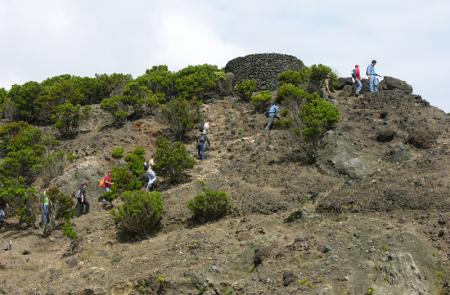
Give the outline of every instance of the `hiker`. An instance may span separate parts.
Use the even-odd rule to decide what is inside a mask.
[[[369,84],[370,92],[373,93],[378,92],[378,83],[379,85],[378,77],[382,77],[381,75],[377,74],[375,70],[375,66],[377,62],[376,60],[372,60],[371,64],[367,67],[366,74],[368,76],[369,80]]]
[[[206,134],[208,134],[209,128],[209,123],[207,120],[203,125],[203,130],[201,130],[206,132]]]
[[[278,118],[279,107],[275,102],[266,113],[266,117],[270,119],[269,120],[265,128],[263,129],[266,131],[270,130],[275,119],[279,119]]]
[[[324,98],[327,99],[331,99],[330,80],[331,82],[331,73],[328,73],[324,81]]]
[[[4,222],[5,224],[5,218],[6,214],[5,213],[4,206],[0,206],[0,226],[1,228]]]
[[[110,192],[113,183],[112,178],[112,171],[108,171],[106,175],[100,180],[99,186],[104,189],[105,192]]]
[[[153,170],[151,164],[147,170],[147,172],[148,182],[146,187],[147,191],[151,191],[154,189],[156,178],[157,180],[156,174]]]
[[[207,136],[207,134],[205,130],[203,130],[200,134],[197,140],[197,145],[198,159],[203,160],[205,159],[205,153],[207,145],[210,146],[210,142]]]
[[[50,201],[47,193],[47,189],[45,189],[43,190],[42,199],[42,224],[45,226],[49,221],[50,223],[49,213],[49,209]]]
[[[80,189],[76,192],[77,204],[77,216],[81,216],[83,214],[87,214],[89,211],[90,205],[88,201],[87,200],[86,191],[87,183],[83,183],[82,185],[81,183]]]
[[[355,67],[352,71],[352,77],[354,81],[355,87],[355,93],[356,97],[358,97],[362,88],[362,84],[361,80],[360,71],[359,65],[355,65]]]
[[[144,162],[144,170],[146,171],[151,167],[154,165],[154,155],[152,154],[149,161]]]

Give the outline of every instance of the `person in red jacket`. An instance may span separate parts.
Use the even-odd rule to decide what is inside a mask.
[[[112,172],[110,171],[108,171],[106,175],[104,177],[104,184],[103,189],[104,187],[105,192],[109,192],[111,189],[113,183],[112,178]]]
[[[356,96],[359,96],[360,92],[362,88],[362,85],[360,71],[359,65],[355,65],[355,67],[352,73],[352,77],[354,80],[355,88],[355,92]]]

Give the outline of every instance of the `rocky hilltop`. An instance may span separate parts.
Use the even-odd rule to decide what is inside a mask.
[[[165,208],[161,231],[144,240],[128,241],[120,238],[109,214],[93,201],[92,212],[73,220],[80,239],[71,242],[57,230],[44,240],[37,230],[3,229],[0,233],[0,242],[14,241],[11,250],[0,253],[0,294],[294,294],[450,294],[450,116],[413,93],[411,86],[394,78],[386,78],[379,93],[352,97],[348,79],[343,78],[332,96],[343,117],[334,129],[326,132],[316,165],[305,165],[298,159],[299,141],[289,130],[277,129],[266,132],[262,130],[266,120],[263,114],[256,113],[253,106],[232,95],[210,99],[201,108],[210,125],[211,148],[207,153],[207,159],[199,162],[190,172],[190,182],[162,189]],[[131,150],[136,146],[143,146],[149,151],[153,150],[156,136],[167,132],[167,126],[158,115],[128,122],[121,129],[113,128],[111,115],[94,105],[92,115],[84,122],[77,138],[62,142],[66,150],[75,152],[80,156],[64,168],[64,174],[53,180],[53,184],[70,194],[81,181],[89,181],[88,190],[93,200],[101,194],[96,183],[104,172],[121,161],[110,157],[112,148],[119,145]],[[185,203],[201,191],[201,182],[230,194],[234,205],[232,214],[217,222],[194,226],[189,221],[190,215]],[[195,145],[192,141],[185,146],[195,154]]]

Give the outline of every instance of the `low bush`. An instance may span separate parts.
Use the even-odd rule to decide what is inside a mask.
[[[272,99],[272,95],[271,91],[263,91],[259,93],[253,96],[252,95],[251,101],[254,106],[255,106],[255,110],[258,112],[265,112],[270,105],[271,99]]]
[[[307,162],[312,163],[316,161],[320,141],[324,133],[328,130],[332,128],[334,124],[340,120],[340,113],[337,107],[324,99],[319,97],[317,95],[308,101],[302,108],[299,115],[304,126],[302,129],[302,133],[305,140],[306,145],[304,148]]]
[[[289,110],[284,108],[284,109],[281,110],[279,119],[274,121],[273,126],[279,129],[287,129],[293,126],[294,120],[289,111]]]
[[[132,191],[133,192],[128,191],[123,194],[123,203],[113,210],[112,213],[113,218],[119,230],[126,234],[130,234],[147,235],[156,230],[160,223],[164,208],[161,196],[159,192]]]
[[[257,91],[256,90],[257,84],[256,80],[251,80],[247,79],[239,82],[236,86],[236,92],[238,93],[239,97],[245,101],[249,101],[252,96],[253,92]]]
[[[222,191],[215,191],[204,189],[203,192],[198,195],[189,202],[187,206],[192,214],[192,219],[197,222],[202,223],[219,219],[227,214],[231,208],[231,203],[226,193]]]
[[[154,169],[157,174],[168,178],[169,182],[174,183],[178,183],[184,181],[187,177],[186,170],[194,167],[195,161],[193,157],[188,153],[184,145],[180,142],[173,142],[161,137],[157,139],[156,144],[157,147],[155,155],[155,162]]]
[[[48,190],[47,194],[51,203],[51,211],[55,218],[55,220],[68,220],[74,216],[73,200],[72,200],[71,196],[67,195],[62,192],[57,188],[53,187]]]
[[[64,138],[72,138],[77,135],[79,128],[80,120],[82,116],[81,109],[80,105],[74,105],[70,103],[67,103],[59,105],[55,108],[55,113],[52,117],[53,121],[55,122],[55,126],[59,132],[60,136]]]
[[[201,120],[200,103],[196,101],[189,101],[183,98],[179,98],[171,100],[162,107],[162,113],[169,125],[171,132],[177,140],[182,140],[186,136],[187,132],[193,129]]]
[[[70,221],[71,220],[66,220],[63,225],[62,228],[62,234],[67,237],[73,240],[76,240],[78,237],[77,231],[75,229]]]
[[[178,96],[187,99],[197,98],[200,99],[206,98],[209,92],[217,91],[218,87],[218,81],[224,74],[217,66],[206,64],[201,65],[189,66],[182,69],[175,74],[175,85],[176,91]]]
[[[118,159],[119,159],[123,157],[124,149],[123,147],[117,146],[113,148],[112,153],[113,154],[111,154],[113,158]]]

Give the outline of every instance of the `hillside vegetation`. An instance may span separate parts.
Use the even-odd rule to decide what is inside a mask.
[[[5,209],[7,218],[0,230],[0,246],[11,244],[0,255],[0,294],[365,294],[450,294],[450,116],[412,92],[411,86],[396,78],[384,77],[379,93],[369,94],[364,80],[363,96],[352,96],[351,79],[338,77],[325,65],[304,66],[279,73],[277,89],[258,91],[256,81],[248,78],[233,84],[233,75],[211,65],[197,65],[173,73],[165,66],[155,66],[136,78],[125,74],[97,75],[93,78],[64,75],[14,86],[8,91],[0,88],[0,207]],[[40,227],[42,191],[47,187],[55,218],[51,233],[44,236]],[[86,182],[91,212],[74,218],[75,199],[70,195]],[[198,128],[210,121],[208,136],[210,141],[205,160],[196,160]],[[147,180],[144,164],[153,154],[158,184],[153,192],[144,191]],[[263,130],[267,120],[264,113],[274,101],[280,104],[280,117],[269,132]],[[108,170],[112,171],[113,187],[106,193],[97,185]],[[333,90],[332,99],[323,99],[323,81],[329,75]],[[102,205],[101,199],[111,202],[112,210]]]

